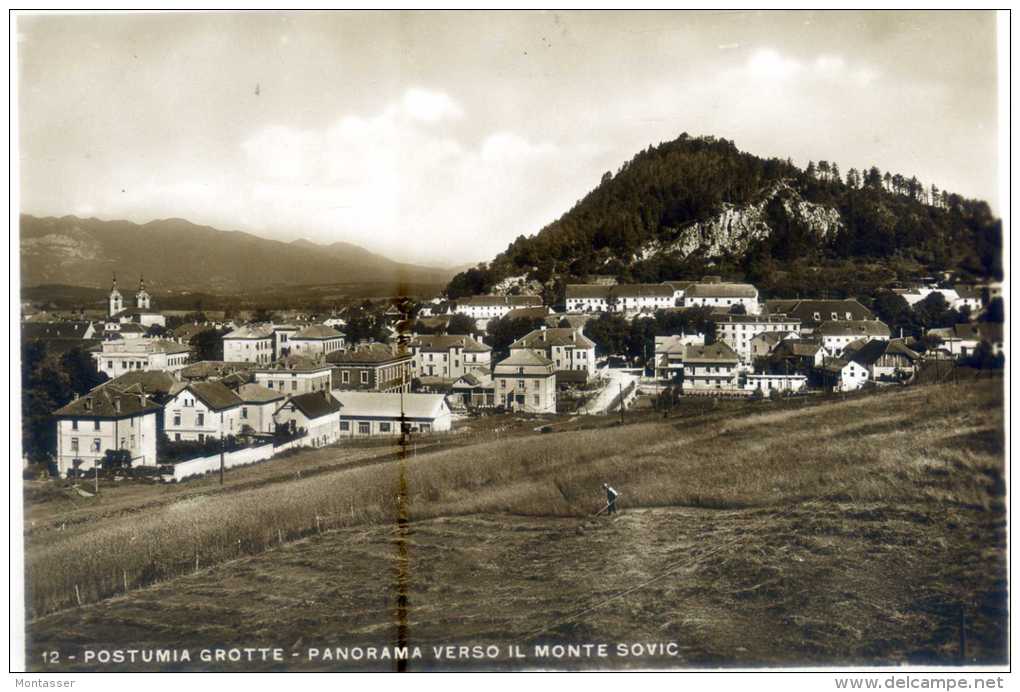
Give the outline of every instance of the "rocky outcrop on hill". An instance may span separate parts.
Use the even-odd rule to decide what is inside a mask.
[[[684,258],[698,252],[706,258],[741,255],[746,252],[752,243],[770,238],[773,230],[769,223],[768,207],[776,200],[781,204],[782,213],[789,221],[803,224],[821,243],[843,230],[843,223],[837,210],[804,200],[786,181],[780,181],[771,186],[755,203],[742,207],[724,203],[721,211],[707,220],[694,223],[676,231],[673,239],[667,241],[651,240],[642,247],[638,259],[646,259],[663,254],[671,254]]]

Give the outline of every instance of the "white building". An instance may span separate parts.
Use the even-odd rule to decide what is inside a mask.
[[[244,433],[246,428],[250,428],[253,433],[262,434],[272,434],[275,430],[274,414],[286,397],[282,392],[272,390],[255,383],[246,383],[237,387],[236,393],[241,402],[240,419],[241,429]]]
[[[171,441],[194,441],[203,442],[210,438],[219,439],[242,433],[241,407],[243,402],[234,391],[218,381],[188,383],[175,388],[171,397],[164,406],[164,425],[165,433]]]
[[[565,288],[565,295],[566,309],[568,313],[598,313],[611,311],[611,286],[599,284],[568,284]]]
[[[665,284],[619,284],[611,288],[610,298],[614,301],[615,311],[630,314],[671,308],[675,306],[674,290],[672,286]]]
[[[541,307],[543,303],[542,298],[536,295],[513,295],[509,296],[497,295],[476,295],[456,300],[455,313],[463,314],[476,320],[485,320],[502,317],[512,309],[528,307]]]
[[[274,323],[268,327],[272,331],[273,337],[273,353],[272,360],[277,360],[291,354],[291,346],[289,342],[290,338],[302,328],[293,324],[278,324]]]
[[[90,349],[98,370],[113,378],[132,371],[160,370],[175,373],[180,371],[187,365],[191,351],[191,347],[169,341],[139,337],[137,338],[108,340]]]
[[[553,363],[556,371],[584,371],[587,378],[595,376],[595,344],[578,330],[571,328],[548,328],[544,326],[539,329],[534,330],[511,344],[509,348],[512,354],[515,350],[525,349],[540,351]]]
[[[102,385],[82,397],[78,398],[53,413],[57,428],[57,458],[58,474],[63,475],[75,468],[83,470],[95,468],[102,460],[108,450],[125,450],[130,454],[132,466],[156,466],[157,417],[160,407],[142,394],[125,392],[116,386]]]
[[[632,314],[670,308],[676,305],[677,288],[670,284],[620,284],[614,285],[590,284],[568,284],[565,289],[566,312],[594,313],[605,312],[616,312]]]
[[[524,349],[519,349],[511,352],[510,356],[496,364],[493,373],[495,385],[495,399],[498,405],[503,405],[509,410],[540,414],[556,412],[556,380],[554,363],[540,351]]]
[[[755,336],[764,333],[776,333],[799,332],[801,320],[783,315],[734,315],[728,314],[715,318],[716,332],[716,338],[728,344],[737,354],[744,363],[752,361],[752,341]]]
[[[400,435],[402,421],[407,424],[409,432],[429,433],[450,431],[452,424],[451,412],[444,395],[421,393],[387,393],[334,390],[333,395],[341,404],[340,419],[340,433],[342,437],[357,437],[379,435]]]
[[[330,327],[323,325],[310,325],[290,335],[289,340],[290,354],[311,357],[323,357],[329,353],[344,349],[346,335]]]
[[[683,307],[707,307],[727,310],[736,305],[743,305],[748,316],[759,314],[761,310],[758,301],[758,291],[753,285],[738,283],[711,282],[709,283],[694,283],[687,287],[683,299]]]
[[[256,367],[253,372],[256,383],[267,388],[290,396],[294,396],[311,392],[329,391],[332,387],[332,365],[323,359],[313,359],[300,356],[287,356],[270,364]]]
[[[823,365],[820,370],[825,386],[835,391],[844,392],[853,391],[861,388],[867,383],[869,376],[867,367],[852,361],[839,358],[830,361]]]
[[[807,376],[798,374],[777,374],[745,373],[743,386],[745,390],[754,391],[761,391],[764,396],[769,396],[772,392],[791,393],[806,390]]]
[[[740,360],[736,353],[725,342],[717,342],[707,345],[687,345],[683,358],[684,371],[683,388],[684,393],[722,393],[737,390],[737,377]]]
[[[823,346],[833,355],[838,356],[842,354],[847,345],[860,339],[882,339],[887,340],[891,337],[889,327],[879,320],[831,320],[821,323],[814,331],[814,336],[819,337]]]
[[[469,372],[487,373],[491,370],[492,348],[469,336],[455,335],[419,335],[410,342],[410,350],[413,357],[413,368],[415,377],[436,377],[453,381]]]
[[[247,362],[267,364],[275,359],[274,340],[274,333],[272,327],[265,325],[243,325],[223,336],[224,362]]]
[[[292,397],[279,407],[274,417],[275,423],[280,426],[285,426],[293,433],[305,430],[305,438],[315,447],[325,446],[337,442],[340,437],[340,417],[341,405],[328,390],[310,392]]]

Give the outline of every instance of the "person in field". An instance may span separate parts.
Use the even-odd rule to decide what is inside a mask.
[[[613,488],[604,482],[603,486],[607,494],[607,514],[616,514],[616,501],[620,494]]]

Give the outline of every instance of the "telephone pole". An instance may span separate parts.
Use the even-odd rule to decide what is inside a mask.
[[[619,383],[620,393],[620,400],[619,404],[620,408],[620,422],[622,426],[624,423],[624,405],[623,386],[622,382]]]
[[[224,468],[225,464],[224,455],[223,421],[223,411],[221,411],[220,418],[220,458],[219,481],[221,487],[224,483]]]

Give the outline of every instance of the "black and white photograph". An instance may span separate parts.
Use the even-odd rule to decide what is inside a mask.
[[[979,10],[162,10],[10,11],[10,682],[14,688],[128,683],[120,673],[496,672],[699,672],[679,684],[759,686],[767,673],[802,671],[788,689],[1004,689],[1010,670],[1008,407],[1009,398],[1010,11]],[[203,689],[226,682],[182,679]]]

